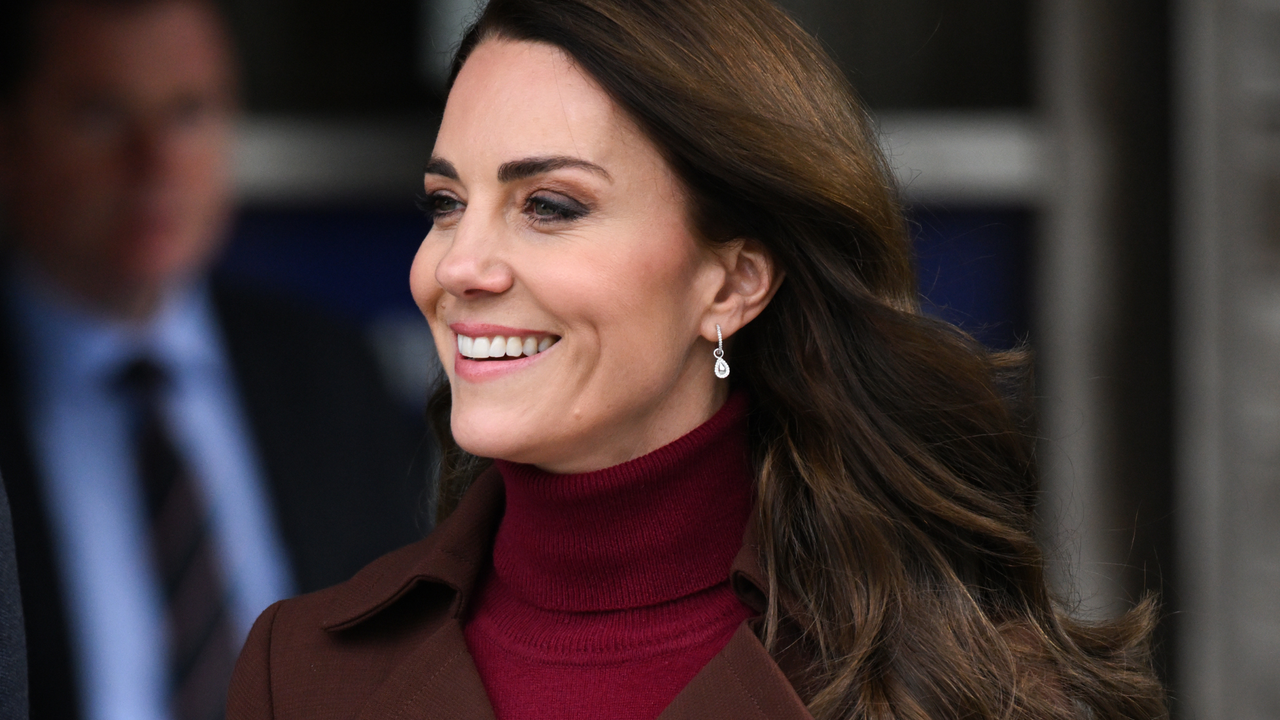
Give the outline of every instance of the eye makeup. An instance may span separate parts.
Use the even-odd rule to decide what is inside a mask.
[[[543,191],[537,191],[526,200],[524,205],[525,213],[536,223],[568,222],[582,217],[589,212],[589,208],[577,201],[562,194]]]

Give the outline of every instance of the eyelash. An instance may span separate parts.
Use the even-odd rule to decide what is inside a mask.
[[[524,210],[534,224],[546,224],[575,221],[587,214],[588,209],[573,201],[558,201],[545,196],[531,195],[525,200]],[[416,204],[433,222],[437,222],[464,206],[461,200],[449,193],[441,192],[434,192],[424,196],[419,196]],[[448,210],[440,209],[441,203],[455,203],[455,208]],[[546,215],[539,215],[535,210],[539,205],[550,212]]]
[[[452,195],[441,192],[434,192],[424,196],[419,196],[416,204],[420,210],[435,222],[452,211],[443,211],[438,208],[441,202],[448,201],[456,203],[461,207],[461,201]]]
[[[525,208],[536,223],[567,222],[579,219],[586,214],[587,209],[575,202],[569,202],[554,200],[545,196],[531,195],[525,202]],[[539,205],[544,206],[551,211],[552,215],[538,215],[533,209]]]

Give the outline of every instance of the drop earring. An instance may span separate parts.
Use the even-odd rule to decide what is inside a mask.
[[[724,359],[723,339],[720,325],[716,324],[718,343],[718,347],[713,350],[713,355],[716,359],[714,368],[714,372],[717,378],[723,379],[728,377],[730,373],[730,369],[728,364]]]

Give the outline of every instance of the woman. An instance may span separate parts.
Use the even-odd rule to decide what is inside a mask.
[[[260,618],[243,652],[230,695],[230,717],[768,718],[1152,718],[1164,715],[1162,691],[1148,667],[1149,604],[1110,624],[1085,626],[1054,610],[1031,532],[1035,471],[1018,355],[990,353],[956,330],[919,314],[903,217],[870,123],[834,65],[792,21],[764,0],[493,0],[463,42],[425,186],[434,223],[410,272],[414,296],[432,328],[449,381],[432,402],[446,451],[441,490],[443,521],[431,538],[380,559],[343,586],[275,605]]]

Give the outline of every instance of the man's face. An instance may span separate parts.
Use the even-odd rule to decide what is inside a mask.
[[[160,0],[122,8],[63,2],[47,8],[39,19],[35,66],[0,128],[0,189],[18,246],[67,290],[107,312],[137,316],[149,312],[164,290],[200,272],[216,251],[227,212],[234,86],[229,47],[218,20],[208,6],[194,0]]]

